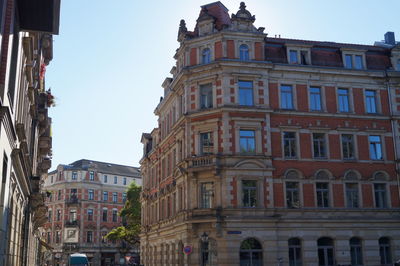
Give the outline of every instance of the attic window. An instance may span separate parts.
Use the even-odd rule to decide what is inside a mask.
[[[364,69],[365,67],[364,61],[364,57],[362,53],[345,53],[343,59],[345,68],[352,69]]]
[[[310,65],[311,63],[310,51],[309,48],[305,48],[291,47],[292,48],[288,48],[288,58],[289,64],[293,64]]]

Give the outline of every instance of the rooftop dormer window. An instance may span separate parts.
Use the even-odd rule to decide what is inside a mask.
[[[211,52],[209,48],[206,48],[202,50],[202,62],[203,64],[207,64],[211,62]]]
[[[289,64],[294,64],[309,65],[311,64],[310,49],[307,47],[288,47],[287,50],[288,56],[288,60]]]
[[[242,44],[241,46],[240,44],[239,51],[239,57],[241,61],[248,61],[249,59],[249,49],[247,45],[246,44]]]
[[[362,70],[360,69],[365,69],[365,65],[366,66],[364,53],[359,51],[343,51],[343,57],[344,67],[348,69],[357,69]]]

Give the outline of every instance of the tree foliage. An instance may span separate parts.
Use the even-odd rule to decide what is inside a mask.
[[[117,227],[111,230],[105,237],[106,239],[111,240],[122,240],[132,245],[137,244],[139,240],[141,213],[140,197],[141,187],[132,182],[129,186],[127,192],[127,197],[125,205],[119,214],[124,220],[123,226]]]

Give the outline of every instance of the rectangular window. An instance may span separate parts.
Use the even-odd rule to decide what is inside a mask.
[[[58,190],[58,194],[57,199],[60,200],[61,200],[62,192],[61,190]]]
[[[57,211],[57,221],[61,221],[61,211],[59,208]]]
[[[380,183],[378,184],[374,184],[375,202],[376,209],[377,208],[386,208],[388,207],[387,203],[386,186],[385,184]]]
[[[287,158],[296,158],[297,154],[296,134],[295,132],[294,132],[284,132],[283,135],[284,154],[284,157]]]
[[[377,109],[376,92],[375,90],[366,90],[365,93],[366,109],[367,113],[371,113],[373,114],[377,113]]]
[[[327,155],[326,149],[325,138],[325,134],[323,133],[313,133],[313,152],[314,158],[326,158],[326,153]]]
[[[88,189],[88,200],[94,200],[94,190],[92,189]]]
[[[127,185],[127,178],[125,176],[123,179],[123,185]]]
[[[56,231],[56,241],[54,242],[59,243],[61,242],[61,231]]]
[[[354,60],[355,58],[355,69],[363,69],[363,63],[362,56],[360,55],[355,55]]]
[[[89,174],[89,179],[90,181],[94,181],[94,171],[90,171]]]
[[[370,150],[370,159],[373,160],[381,160],[383,159],[382,152],[382,148],[381,137],[379,136],[369,136]]]
[[[255,132],[252,130],[240,130],[240,139],[239,143],[240,147],[240,152],[243,153],[255,153]]]
[[[47,243],[50,244],[51,244],[51,232],[47,232]]]
[[[338,89],[338,93],[339,111],[342,112],[350,112],[350,107],[349,94],[349,90],[347,89]]]
[[[123,203],[125,203],[127,199],[127,194],[128,193],[124,192],[123,191],[122,198]]]
[[[242,202],[244,207],[256,207],[257,205],[257,181],[253,180],[243,180],[242,183],[242,197],[243,195]]]
[[[310,87],[309,91],[310,95],[310,110],[313,111],[320,111],[322,110],[321,97],[321,89],[318,87]]]
[[[316,187],[317,205],[319,207],[325,208],[329,207],[329,184],[327,183],[316,183]]]
[[[103,193],[103,201],[108,201],[108,193],[109,192],[105,191]]]
[[[239,104],[242,105],[248,106],[252,106],[254,105],[253,90],[253,82],[249,81],[239,81]]]
[[[116,176],[114,176],[114,184],[117,184],[118,182],[118,177]]]
[[[88,209],[87,212],[87,220],[89,221],[93,221],[93,209]]]
[[[281,108],[284,109],[294,109],[293,100],[293,95],[292,86],[290,85],[281,85],[280,89],[281,103]]]
[[[214,149],[213,144],[213,136],[212,132],[208,132],[204,133],[200,133],[200,149],[201,155],[206,155],[213,154]]]
[[[112,198],[113,196],[113,202],[116,203],[117,203],[118,199],[118,193],[117,192],[113,192]]]
[[[346,207],[349,208],[358,208],[359,206],[358,183],[347,183],[345,184],[346,194]]]
[[[77,220],[77,211],[75,210],[70,210],[69,217],[70,222],[73,222]]]
[[[353,68],[352,57],[352,55],[346,54],[345,57],[345,67],[350,69]]]
[[[108,182],[108,176],[106,175],[104,175],[103,182],[106,183]]]
[[[290,63],[293,64],[297,64],[298,62],[298,52],[295,50],[291,50],[289,51],[289,55]]]
[[[52,220],[52,210],[49,210],[48,213],[48,222],[51,222]]]
[[[289,248],[289,266],[302,266],[301,245],[300,239],[296,238],[292,238],[288,240]]]
[[[287,207],[290,208],[299,208],[300,206],[299,183],[297,182],[286,182],[286,199]]]
[[[113,222],[117,222],[117,210],[113,210],[112,213],[112,220]]]
[[[341,136],[342,142],[342,146],[343,158],[346,159],[355,159],[354,139],[353,135],[348,134],[344,134]]]
[[[107,209],[103,209],[102,212],[102,220],[103,222],[107,222],[107,211],[108,213]]]
[[[77,172],[72,172],[72,180],[77,180]]]
[[[213,187],[213,183],[211,182],[207,182],[205,183],[201,183],[200,186],[200,208],[212,208]]]
[[[87,243],[92,243],[93,241],[93,232],[91,231],[87,231],[87,235],[86,240]]]
[[[211,84],[200,85],[200,108],[203,109],[212,108],[213,106],[212,88],[212,84],[210,83]]]

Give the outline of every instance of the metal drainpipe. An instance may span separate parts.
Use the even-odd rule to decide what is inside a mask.
[[[398,190],[398,195],[400,199],[400,179],[399,172],[400,172],[398,163],[397,144],[396,138],[394,121],[393,116],[393,110],[392,101],[389,83],[389,78],[387,72],[388,71],[385,71],[386,79],[386,84],[388,96],[389,103],[390,117],[392,132],[394,149],[395,163],[396,170],[396,174]]]

